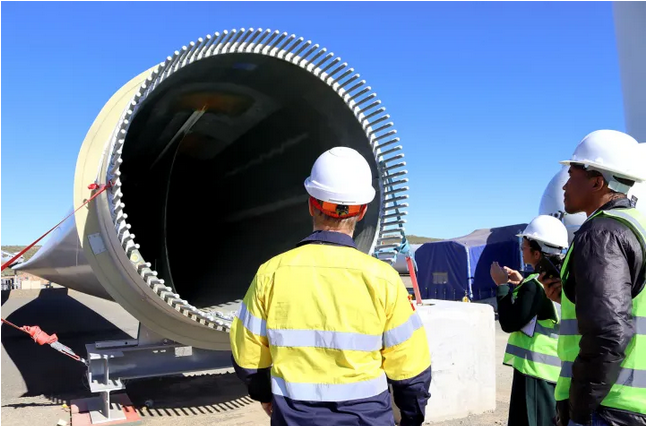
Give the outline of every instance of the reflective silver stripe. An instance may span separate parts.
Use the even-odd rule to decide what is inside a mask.
[[[415,311],[406,322],[388,331],[384,332],[383,337],[383,347],[386,348],[400,344],[411,338],[414,332],[423,326],[422,320]]]
[[[618,380],[617,378],[616,384],[633,387],[640,388],[646,388],[646,370],[639,370],[622,368],[619,373]]]
[[[560,335],[579,335],[578,327],[577,319],[569,319],[567,320],[562,320],[560,327]],[[646,335],[646,317],[634,317],[633,322],[634,322],[635,330],[636,334]]]
[[[561,363],[560,359],[556,356],[548,355],[530,351],[530,350],[518,347],[518,346],[508,344],[506,348],[506,353],[531,361],[553,366],[560,367]]]
[[[559,335],[559,327],[557,323],[554,328],[548,328],[543,326],[539,323],[537,321],[535,329],[535,333],[538,333],[549,337],[553,339],[558,339]]]
[[[309,383],[301,383],[287,382],[281,378],[272,376],[271,381],[273,394],[289,398],[295,400],[325,402],[346,401],[373,397],[388,390],[386,375],[385,374],[375,379],[351,383],[335,384]]]
[[[646,247],[646,230],[643,228],[638,220],[624,211],[616,209],[611,210],[603,212],[610,216],[614,216],[623,218],[623,219],[631,224],[638,232],[637,236],[642,244],[643,247]]]
[[[578,323],[576,319],[564,319],[560,322],[560,326],[559,333],[561,335],[577,335],[579,334],[578,327]]]
[[[562,361],[560,375],[561,377],[570,378],[572,377],[572,364],[574,363],[567,361]]]
[[[371,335],[348,332],[339,332],[316,330],[273,329],[272,329],[267,332],[270,345],[284,347],[314,347],[343,350],[374,351],[381,349],[382,341],[382,335]]]
[[[646,335],[646,317],[636,317],[635,320],[635,330],[636,334],[645,335]]]
[[[266,336],[266,321],[255,316],[249,312],[244,302],[243,304],[242,302],[238,316],[244,327],[254,334],[262,336]]]
[[[639,388],[646,388],[646,370],[639,370],[635,369],[621,368],[619,372],[618,378],[615,384]],[[572,367],[573,363],[571,362],[563,361],[560,376],[568,378],[572,378]]]

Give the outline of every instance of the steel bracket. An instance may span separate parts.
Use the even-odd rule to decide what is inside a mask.
[[[92,424],[98,424],[126,419],[122,406],[110,400],[110,393],[126,389],[124,380],[172,375],[232,367],[231,352],[199,349],[180,344],[160,336],[140,324],[137,339],[132,339],[97,342],[86,345],[88,365],[87,376],[91,392],[100,395],[91,399],[88,406]]]

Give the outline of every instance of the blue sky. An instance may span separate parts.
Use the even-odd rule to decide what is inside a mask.
[[[407,226],[408,233],[443,238],[458,237],[478,228],[527,222],[537,214],[540,198],[547,183],[560,167],[557,160],[568,158],[580,139],[591,131],[602,128],[625,130],[611,3],[524,3],[160,3],[26,3],[3,3],[1,34],[2,68],[2,206],[2,245],[28,243],[61,219],[72,206],[72,186],[78,150],[97,113],[113,93],[128,80],[200,36],[231,28],[271,28],[296,34],[328,48],[356,69],[376,92],[393,119],[406,154],[410,179],[410,213]]]

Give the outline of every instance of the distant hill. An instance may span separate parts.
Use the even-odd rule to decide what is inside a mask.
[[[429,242],[440,241],[442,241],[442,239],[419,236],[413,235],[406,235],[406,237],[411,244],[421,244]]]
[[[3,246],[0,248],[4,251],[16,254],[24,249],[27,246]],[[41,247],[40,245],[36,245],[28,250],[23,256],[24,256],[25,261],[29,260]],[[2,276],[15,275],[15,273],[10,267],[2,271]]]
[[[422,244],[428,242],[441,241],[442,239],[421,236],[411,235],[406,235],[406,237],[411,244]],[[0,248],[4,251],[12,253],[17,253],[24,249],[27,246],[3,246]],[[41,247],[40,245],[36,245],[27,251],[24,255],[25,261],[29,260]],[[7,270],[2,271],[2,276],[11,275],[15,275],[15,272],[10,268],[5,269]]]

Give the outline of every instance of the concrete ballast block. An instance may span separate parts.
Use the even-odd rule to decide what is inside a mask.
[[[489,305],[429,299],[415,308],[425,327],[430,349],[432,368],[431,396],[426,409],[426,422],[436,422],[462,418],[473,415],[496,410],[496,394],[495,321],[493,308]],[[399,411],[395,408],[395,416],[399,421]]]

